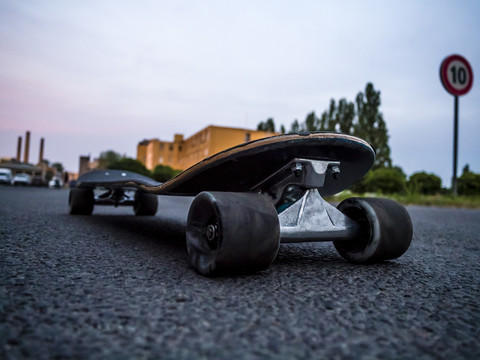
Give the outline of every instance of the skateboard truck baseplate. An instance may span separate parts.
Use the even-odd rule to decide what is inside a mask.
[[[302,198],[279,215],[281,239],[281,243],[307,242],[330,241],[355,238],[358,234],[359,230],[359,225],[341,212],[335,207],[323,199],[316,189],[309,189]]]
[[[133,195],[128,194],[127,189],[117,188],[108,189],[103,193],[99,195],[94,197],[95,205],[112,205],[116,207],[121,206],[130,206],[134,204],[134,200]]]
[[[307,189],[318,189],[323,187],[327,176],[329,175],[336,179],[340,176],[340,161],[329,161],[305,159],[297,159],[291,161],[255,186],[251,188],[251,192],[259,192],[267,195],[271,197],[278,212],[280,213],[302,197]],[[300,193],[297,189],[301,189]]]
[[[322,188],[328,175],[338,180],[340,174],[340,161],[313,160],[309,159],[294,159],[253,188],[252,191],[257,191],[268,195],[272,200],[279,214],[281,237],[281,243],[328,241],[355,238],[359,231],[359,225],[322,198],[318,190]]]

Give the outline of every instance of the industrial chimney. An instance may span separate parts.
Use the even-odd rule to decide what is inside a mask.
[[[21,162],[21,153],[22,141],[22,137],[20,136],[18,137],[17,148],[17,154],[16,158],[17,162]]]
[[[29,154],[30,136],[30,131],[27,131],[26,134],[25,144],[24,159],[24,163],[28,163],[29,159]]]
[[[39,161],[39,164],[41,164],[43,160],[44,150],[44,138],[41,138],[40,143]]]

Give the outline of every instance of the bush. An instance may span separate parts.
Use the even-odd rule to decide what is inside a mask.
[[[408,188],[411,192],[416,193],[428,195],[433,195],[441,192],[441,178],[433,174],[429,174],[425,172],[418,172],[411,175],[409,179],[407,184]]]
[[[111,163],[107,168],[110,169],[124,170],[141,174],[145,176],[150,177],[152,176],[151,172],[139,161],[134,159],[128,158],[122,158]]]
[[[400,168],[396,167],[394,168],[381,168],[374,170],[367,174],[363,181],[363,185],[365,192],[379,192],[383,194],[388,194],[399,193],[404,191],[406,187],[406,176]]]
[[[180,170],[176,170],[172,168],[169,166],[162,165],[158,165],[154,168],[153,173],[153,179],[154,179],[159,182],[164,182],[169,180],[181,172]]]
[[[480,175],[469,171],[464,171],[461,177],[458,178],[457,183],[458,195],[480,195]]]

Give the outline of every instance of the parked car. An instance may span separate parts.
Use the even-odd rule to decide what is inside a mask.
[[[31,175],[24,173],[19,173],[14,176],[12,181],[12,185],[22,185],[24,186],[31,185],[32,181]]]
[[[57,178],[54,178],[48,182],[50,183],[48,184],[49,188],[61,188],[62,186],[63,185],[61,180]]]
[[[12,173],[10,169],[2,168],[0,168],[0,184],[3,184],[10,185],[12,181]]]
[[[48,184],[41,176],[37,175],[33,177],[32,181],[32,185],[35,186],[43,187],[48,185]]]

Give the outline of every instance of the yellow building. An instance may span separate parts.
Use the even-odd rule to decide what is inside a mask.
[[[137,159],[145,165],[148,169],[153,170],[158,164],[169,166],[175,169],[182,170],[186,169],[207,157],[234,146],[247,142],[278,134],[269,132],[236,128],[213,126],[209,126],[186,139],[180,134],[175,134],[173,142],[165,142],[158,139],[144,140],[139,143],[137,147]]]

